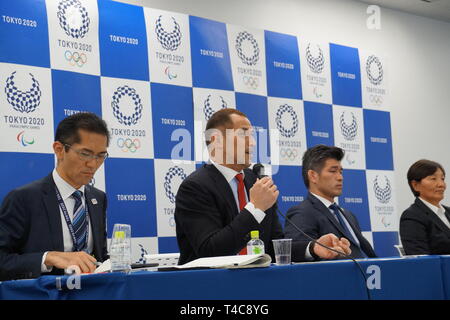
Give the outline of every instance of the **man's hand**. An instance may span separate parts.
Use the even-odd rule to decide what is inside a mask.
[[[65,269],[70,268],[78,273],[91,273],[95,271],[96,267],[96,259],[90,255],[84,252],[60,252],[52,251],[47,254],[44,264],[49,267],[55,267],[61,269]]]
[[[277,199],[279,192],[276,186],[273,181],[270,177],[263,177],[262,179],[258,179],[249,191],[250,195],[250,200],[257,209],[264,211],[268,209],[273,206]]]
[[[340,252],[344,252],[347,256],[351,254],[350,243],[346,238],[342,238],[338,239],[336,235],[329,233],[319,238],[317,241],[318,242]],[[337,253],[327,249],[317,244],[315,244],[313,248],[314,253],[318,256],[323,259],[333,259],[343,255]]]

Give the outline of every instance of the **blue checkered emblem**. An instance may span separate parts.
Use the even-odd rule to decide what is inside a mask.
[[[316,56],[313,55],[311,51],[311,43],[309,43],[306,49],[306,60],[309,67],[311,71],[317,74],[321,73],[323,70],[325,62],[324,56],[322,50],[318,44],[317,46],[318,52]]]
[[[174,166],[169,169],[165,176],[165,180],[164,184],[165,192],[166,195],[169,199],[171,203],[175,203],[175,198],[176,196],[172,189],[172,180],[175,176],[179,176],[183,181],[187,176],[183,169],[177,166]]]
[[[257,42],[253,35],[245,31],[239,33],[237,37],[235,42],[235,46],[237,53],[238,57],[241,59],[244,64],[251,66],[256,65],[259,59],[260,50]],[[242,45],[244,41],[249,41],[250,43],[253,48],[253,55],[249,57],[244,54],[242,47]]]
[[[137,93],[135,89],[126,85],[117,88],[113,95],[111,105],[112,105],[113,113],[115,117],[119,122],[121,124],[128,125],[126,126],[136,125],[141,117],[142,117],[142,113],[143,107],[140,96]],[[130,115],[126,115],[121,112],[120,107],[120,100],[125,96],[130,96],[134,104],[133,109],[134,112]]]
[[[345,122],[344,116],[345,112],[343,112],[340,117],[340,124],[341,132],[345,140],[352,141],[356,138],[358,131],[358,126],[356,118],[353,113],[351,113],[352,117],[352,121],[350,125]]]
[[[369,56],[366,62],[366,70],[369,81],[374,85],[380,85],[383,80],[383,69],[382,64],[379,59],[379,58],[373,55],[372,55],[370,56]],[[375,64],[378,71],[378,75],[373,76],[372,71],[372,65]]]
[[[221,101],[221,104],[218,109],[213,109],[211,105],[211,95],[208,95],[207,99],[204,102],[204,106],[203,111],[205,116],[205,120],[208,121],[213,114],[217,111],[221,109],[227,108],[227,104],[223,97],[221,96],[219,96]]]
[[[65,32],[69,36],[76,39],[81,39],[86,35],[89,30],[90,20],[87,10],[83,7],[79,0],[64,0],[59,2],[57,15],[61,27]]]
[[[299,123],[297,115],[292,106],[288,105],[289,104],[284,104],[279,107],[276,114],[276,124],[278,129],[283,137],[290,138],[294,137],[298,130],[298,125]],[[292,120],[292,127],[288,129],[285,128],[282,121],[282,116],[283,118],[284,113],[288,113],[291,116]]]
[[[391,198],[392,194],[392,190],[389,179],[385,176],[386,186],[383,188],[380,187],[378,181],[378,175],[377,175],[374,181],[373,187],[374,191],[376,197],[380,203],[385,204],[389,202]]]
[[[26,91],[22,91],[17,88],[15,76],[16,76],[16,70],[7,78],[6,82],[5,91],[8,103],[17,111],[23,113],[30,113],[36,110],[36,109],[40,104],[40,100],[42,93],[40,89],[39,83],[31,73],[28,74],[31,76],[32,84],[30,89]]]
[[[172,16],[172,18],[174,25],[173,31],[167,32],[163,27],[161,22],[162,16],[161,14],[156,22],[155,33],[156,31],[157,38],[163,48],[169,51],[175,51],[180,46],[181,42],[182,35],[180,26],[177,22]]]

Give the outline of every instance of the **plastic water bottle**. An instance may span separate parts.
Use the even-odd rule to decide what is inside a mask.
[[[259,239],[259,231],[257,230],[253,230],[255,231],[251,231],[251,240],[248,242],[247,247],[247,254],[250,255],[264,254],[265,252],[264,247],[264,243],[263,241]]]
[[[114,237],[111,242],[110,251],[111,270],[114,272],[117,271],[123,271],[127,272],[131,270],[131,243],[130,239],[126,239],[125,232],[121,231],[117,231]]]
[[[127,271],[131,270],[131,263],[130,246],[126,243],[116,243],[118,244],[113,244],[110,249],[110,253],[111,269],[113,272],[116,271]]]

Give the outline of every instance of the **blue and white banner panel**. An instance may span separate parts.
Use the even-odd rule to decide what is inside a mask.
[[[318,102],[331,105],[332,101],[330,55],[329,44],[323,42],[319,43],[301,38],[299,39],[301,67],[301,75],[303,91],[303,97],[305,101],[309,101]]]
[[[0,72],[1,86],[3,90],[0,91],[0,111],[1,123],[0,128],[2,138],[0,144],[0,151],[17,152],[25,152],[52,153],[53,133],[52,83],[50,69],[23,65],[0,63]]]
[[[60,1],[46,0],[48,24],[51,64],[51,68],[63,70],[96,75],[100,75],[99,35],[98,30],[98,12],[97,1],[93,0],[64,0]]]
[[[360,58],[361,74],[362,99],[363,107],[378,110],[390,111],[390,106],[388,84],[388,78],[389,72],[387,59],[386,57],[360,50],[359,53]]]
[[[233,25],[227,25],[228,45],[230,49],[230,54],[235,91],[245,93],[267,96],[267,90],[265,56],[265,50],[264,31],[245,28]]]
[[[190,45],[189,24],[189,18],[187,15],[174,13],[160,10],[145,8],[144,10],[146,22],[150,72],[151,81],[161,83],[185,86],[192,86]]]
[[[56,127],[63,118],[79,112],[94,112],[107,122],[111,135],[109,157],[96,173],[90,184],[108,193],[108,236],[115,223],[127,223],[132,225],[133,260],[143,262],[144,254],[178,252],[174,222],[175,196],[183,179],[209,159],[204,134],[206,123],[213,113],[224,108],[234,108],[245,113],[253,125],[256,144],[252,160],[267,165],[266,173],[272,176],[280,191],[279,207],[284,212],[305,199],[307,192],[301,173],[302,157],[306,149],[318,144],[335,145],[344,149],[344,188],[338,202],[357,216],[363,231],[379,256],[396,255],[394,244],[398,244],[399,209],[396,203],[391,125],[390,71],[388,58],[381,50],[351,47],[346,44],[252,28],[185,14],[103,0],[17,0],[0,2],[0,172],[5,179],[0,188],[0,200],[12,189],[50,173],[56,164],[52,146]]]

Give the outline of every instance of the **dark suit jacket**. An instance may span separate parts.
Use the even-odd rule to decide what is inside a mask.
[[[287,217],[307,234],[313,238],[317,239],[326,234],[331,233],[335,234],[339,238],[346,237],[343,229],[339,222],[325,205],[318,199],[310,193],[307,197],[301,204],[291,207],[287,213]],[[360,247],[368,257],[377,257],[371,245],[363,236],[358,222],[355,216],[349,211],[343,209],[343,214],[351,226],[360,243]],[[287,220],[285,223],[285,233],[286,237],[299,240],[303,240],[307,239],[304,235],[297,231]],[[352,251],[351,257],[355,258],[361,258],[357,253],[359,250],[356,243],[349,240],[351,245],[350,248]]]
[[[260,225],[250,212],[244,209],[239,213],[232,190],[222,173],[213,164],[207,164],[197,170],[187,177],[180,186],[176,198],[175,218],[177,239],[180,251],[179,265],[203,257],[234,255],[244,248],[249,240],[249,233],[253,230],[259,230],[260,238],[265,243],[265,251],[274,258],[272,239],[284,238],[276,211],[273,207],[265,211],[266,216]],[[294,261],[304,259],[304,251],[308,242],[304,243],[293,244],[293,252],[292,257]],[[245,177],[244,182],[248,196],[248,191],[256,181],[256,177],[251,170],[245,169]],[[301,250],[294,250],[295,246],[300,246]],[[297,251],[302,253],[300,257],[296,256]]]
[[[418,198],[416,198],[415,202],[407,209],[402,214],[400,221],[400,235],[402,244],[406,254],[408,255],[429,254],[450,254],[450,230],[436,214]],[[444,206],[446,216],[450,219],[450,208]]]
[[[27,278],[33,278],[41,275],[41,265],[44,252],[49,251],[64,251],[61,216],[55,190],[56,186],[51,175],[26,185],[12,191],[6,196],[0,209],[0,280]],[[106,230],[106,197],[105,193],[86,184],[85,191],[93,239],[93,254],[97,260],[101,262],[107,259]],[[57,274],[63,271],[54,268],[52,273]],[[97,204],[92,204],[92,199],[96,199]]]

